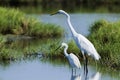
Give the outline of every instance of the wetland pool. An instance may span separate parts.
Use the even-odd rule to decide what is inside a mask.
[[[86,80],[84,79],[85,77],[83,71],[83,65],[81,70],[77,70],[76,75],[74,74],[72,75],[71,69],[68,65],[64,64],[60,65],[58,64],[54,64],[49,62],[43,61],[39,58],[40,59],[35,59],[30,61],[30,60],[25,61],[11,62],[9,66],[1,66],[0,64],[0,80]],[[91,65],[88,66],[89,70],[87,78],[87,80],[119,80],[119,77],[116,77],[116,72],[115,75],[111,75],[111,73],[106,73],[108,72],[103,73],[102,71],[98,70],[93,66],[89,66]]]

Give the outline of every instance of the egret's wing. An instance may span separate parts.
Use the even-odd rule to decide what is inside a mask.
[[[100,57],[96,50],[94,46],[88,39],[83,36],[79,34],[76,39],[77,43],[78,45],[79,43],[78,47],[82,49],[80,50],[82,50],[89,55],[93,56],[96,60],[99,60]]]
[[[69,57],[70,64],[75,65],[73,67],[81,68],[81,65],[79,60],[77,56],[72,53],[71,54],[70,52]]]

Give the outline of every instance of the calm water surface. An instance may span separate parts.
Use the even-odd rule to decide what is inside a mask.
[[[0,64],[0,80],[84,80],[85,77],[83,73],[83,69],[79,70],[77,70],[77,74],[72,75],[71,70],[71,69],[68,64],[62,63],[64,64],[54,64],[48,61],[43,61],[43,60],[39,58],[40,59],[29,60],[13,62],[10,62],[8,65],[4,64]],[[94,22],[98,20],[103,19],[114,22],[115,21],[120,20],[120,14],[70,14],[71,18],[71,21],[73,25],[77,32],[78,32],[86,36],[89,34],[89,28]],[[118,73],[114,72],[106,71],[108,70],[103,71],[94,66],[90,66],[89,64],[89,70],[87,78],[87,80],[120,80],[120,74],[118,70]],[[69,28],[67,27],[66,20],[64,16],[60,15],[51,16],[47,14],[42,14],[44,15],[31,15],[33,16],[37,18],[37,19],[41,19],[42,22],[47,23],[51,23],[59,25],[66,29],[66,39],[71,39],[71,34]]]
[[[71,73],[71,68],[67,65],[54,65],[48,62],[43,62],[40,60],[33,60],[31,61],[25,61],[13,63],[11,61],[11,64],[9,66],[5,67],[1,65],[0,68],[0,80],[84,80],[85,77],[83,73],[83,67],[81,70],[77,70],[77,71],[76,75]],[[87,80],[119,80],[119,78],[114,78],[116,77],[110,76],[107,72],[106,74],[102,74],[102,72],[97,70],[95,67],[91,66],[89,66],[89,70],[87,78]]]

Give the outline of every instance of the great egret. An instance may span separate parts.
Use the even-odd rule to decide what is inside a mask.
[[[93,44],[86,38],[82,35],[77,33],[74,29],[71,23],[69,14],[66,12],[62,10],[59,10],[55,13],[50,15],[58,14],[62,14],[66,16],[68,25],[71,31],[73,38],[76,43],[76,44],[81,51],[85,62],[84,63],[84,71],[85,69],[87,74],[88,73],[88,69],[87,66],[88,60],[86,56],[87,55],[92,56],[95,60],[99,60],[101,58],[99,54],[97,52]]]
[[[80,69],[81,67],[80,61],[79,60],[77,56],[72,53],[68,54],[67,52],[68,46],[67,44],[63,42],[61,45],[61,48],[64,47],[64,54],[65,56],[68,60],[72,68],[72,72],[73,72],[73,68],[75,68],[76,71],[76,68]]]

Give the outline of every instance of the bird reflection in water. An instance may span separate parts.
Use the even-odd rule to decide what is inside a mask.
[[[102,73],[98,72],[92,74],[86,75],[82,72],[78,74],[74,74],[72,71],[71,75],[71,79],[69,80],[101,80],[101,74]]]
[[[79,74],[75,74],[72,72],[71,76],[71,80],[82,80],[81,77],[81,75]]]
[[[89,77],[86,75],[85,74],[84,80],[101,80],[101,73],[99,72],[97,72],[95,73]]]
[[[101,73],[97,72],[91,76],[88,80],[102,80],[100,79],[101,77]]]

